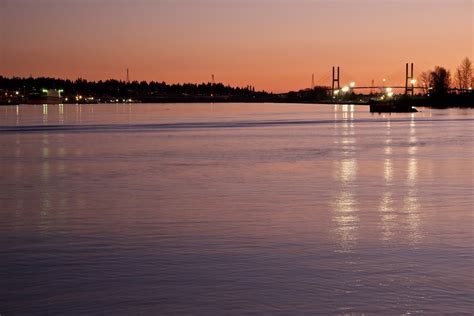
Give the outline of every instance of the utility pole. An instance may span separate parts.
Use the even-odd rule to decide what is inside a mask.
[[[127,67],[126,72],[126,82],[129,83],[130,81],[129,74],[129,70]]]
[[[315,85],[314,78],[314,72],[312,75],[311,88],[311,90],[314,90]]]

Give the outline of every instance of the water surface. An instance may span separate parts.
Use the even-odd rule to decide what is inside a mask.
[[[430,110],[412,114],[372,115],[365,106],[258,104],[133,104],[129,105],[65,105],[0,107],[0,280],[0,311],[1,315],[34,314],[267,314],[317,313],[322,314],[369,313],[474,313],[473,110]]]

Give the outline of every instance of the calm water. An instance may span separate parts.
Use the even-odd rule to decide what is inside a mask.
[[[425,110],[415,114],[371,115],[366,107],[341,106],[250,104],[136,105],[85,105],[0,107],[0,315],[35,314],[255,314],[436,313],[474,313],[474,184],[474,110]]]

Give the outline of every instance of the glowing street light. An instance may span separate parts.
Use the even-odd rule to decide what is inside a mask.
[[[388,92],[387,95],[388,99],[389,98],[393,97],[394,93],[392,92]]]
[[[351,88],[354,88],[355,86],[355,82],[351,82],[350,85]]]
[[[340,91],[341,90],[335,90],[334,93],[334,95],[338,95]]]
[[[390,87],[388,87],[387,89],[386,87],[386,92],[389,93],[390,93],[394,90]]]
[[[345,86],[341,89],[342,91],[342,92],[346,93],[347,92],[351,89],[347,86]]]
[[[415,85],[417,81],[416,79],[413,79],[410,81],[412,85]]]

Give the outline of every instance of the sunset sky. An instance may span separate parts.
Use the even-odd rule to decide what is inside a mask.
[[[80,77],[91,80],[114,78],[124,80],[127,67],[132,80],[179,82],[208,82],[215,73],[216,81],[238,86],[253,85],[258,89],[278,92],[310,87],[312,72],[318,84],[330,85],[331,66],[340,65],[342,83],[353,80],[362,85],[370,85],[371,79],[377,84],[385,77],[390,84],[398,84],[404,81],[404,63],[415,62],[415,74],[441,64],[453,71],[464,57],[473,55],[473,28],[474,6],[471,0],[132,0],[0,0],[0,76],[47,76],[74,79]]]

